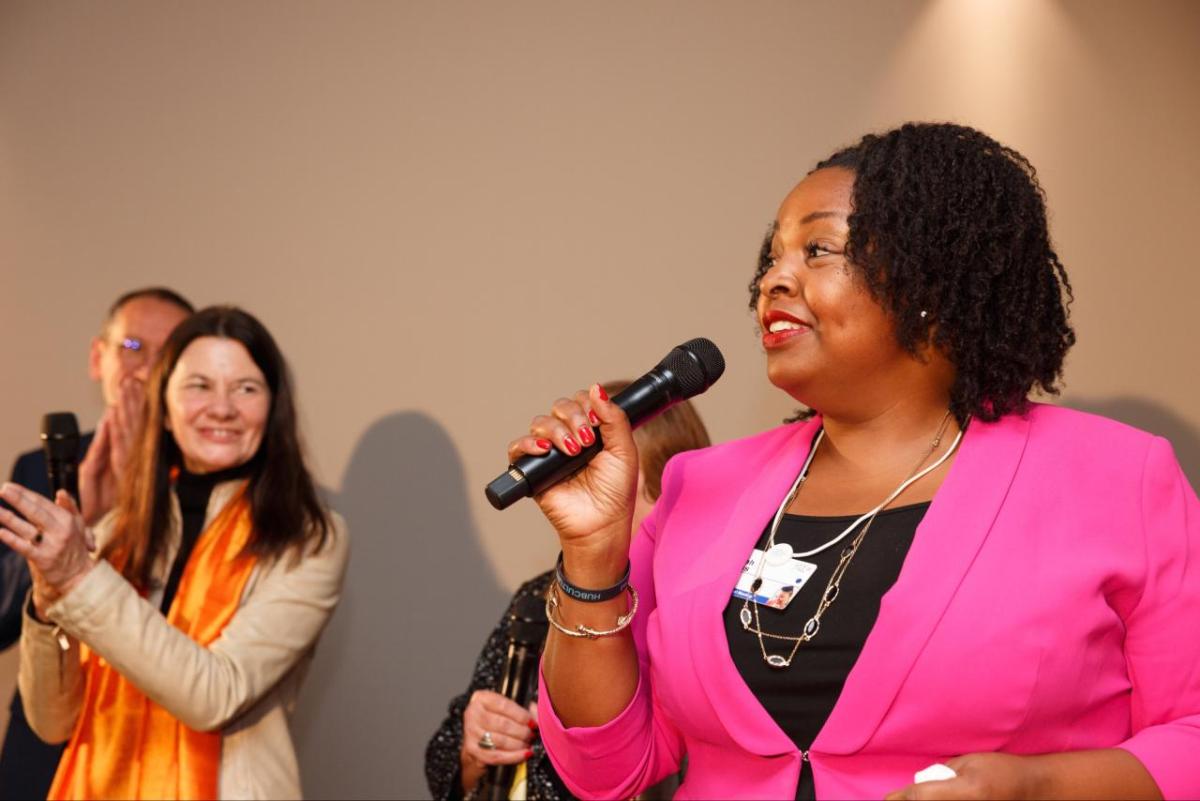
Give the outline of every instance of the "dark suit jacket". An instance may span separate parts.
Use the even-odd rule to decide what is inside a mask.
[[[11,708],[11,715],[0,758],[0,799],[45,799],[63,749],[61,745],[49,746],[36,737],[27,724],[19,693],[15,693]],[[31,583],[25,560],[0,542],[0,651],[13,645],[20,637],[23,604]],[[11,481],[51,498],[51,492],[44,453],[40,449],[21,455],[13,466]],[[92,440],[92,433],[81,436],[80,455],[81,460]]]

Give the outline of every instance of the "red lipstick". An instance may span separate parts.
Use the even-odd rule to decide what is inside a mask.
[[[812,324],[790,313],[777,309],[771,309],[764,314],[762,320],[762,341],[764,348],[769,350],[782,347],[797,337],[803,336],[811,332]],[[797,327],[784,329],[774,332],[769,331],[770,326],[777,321],[783,321],[795,324]]]

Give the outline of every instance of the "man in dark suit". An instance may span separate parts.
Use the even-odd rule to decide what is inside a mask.
[[[100,385],[106,408],[94,432],[81,437],[79,476],[80,502],[85,519],[92,524],[114,505],[119,477],[137,437],[145,407],[145,385],[151,369],[171,330],[194,310],[188,301],[169,289],[154,287],[127,292],[114,302],[99,334],[92,341],[89,356],[89,376]],[[9,725],[0,754],[0,799],[46,798],[63,746],[43,744],[28,726],[19,694],[14,694]],[[0,543],[0,651],[19,640],[23,605],[32,581],[25,560]],[[39,449],[20,455],[13,468],[11,480],[50,498],[51,492],[44,453]]]

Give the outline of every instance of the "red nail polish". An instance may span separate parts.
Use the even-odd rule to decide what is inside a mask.
[[[533,756],[533,752],[531,749],[527,749],[525,752],[524,757],[527,761],[529,759]]]
[[[598,426],[602,423],[593,410],[589,410],[588,417],[593,426]]]
[[[590,428],[583,426],[578,430],[580,440],[584,446],[590,446],[594,441],[594,435]]]
[[[528,723],[529,728],[533,731],[537,731],[538,727],[537,722],[531,719]]]
[[[568,435],[564,440],[564,446],[569,455],[577,455],[581,449],[574,439],[574,438]]]
[[[548,440],[539,438],[535,440],[536,446],[542,449],[548,450],[552,447],[552,443]]]
[[[609,401],[609,397],[603,387],[603,386],[598,384],[598,393],[601,399],[605,401]]]

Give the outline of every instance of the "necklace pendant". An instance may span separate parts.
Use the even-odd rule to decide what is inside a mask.
[[[803,630],[803,634],[806,639],[810,640],[815,637],[819,630],[820,626],[820,620],[814,617],[809,619],[805,625]]]
[[[790,664],[791,661],[779,655],[772,655],[766,657],[766,663],[770,666],[776,668],[787,668]]]
[[[786,565],[793,557],[793,549],[788,543],[777,543],[771,545],[766,552],[764,557],[767,564],[774,566]]]
[[[747,608],[743,607],[739,616],[744,629],[749,629],[752,621],[752,616],[750,610]]]

